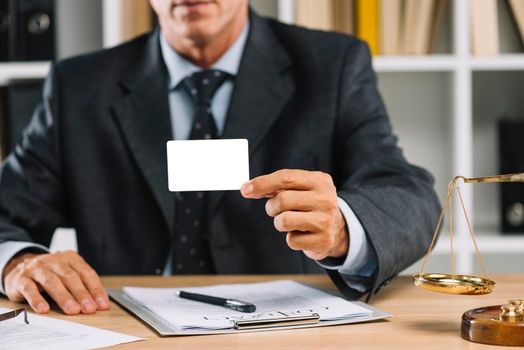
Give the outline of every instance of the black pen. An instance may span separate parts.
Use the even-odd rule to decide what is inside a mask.
[[[235,299],[226,299],[218,297],[182,291],[177,291],[177,295],[182,298],[205,303],[222,306],[229,308],[236,311],[248,313],[252,313],[256,310],[256,306],[250,303]]]

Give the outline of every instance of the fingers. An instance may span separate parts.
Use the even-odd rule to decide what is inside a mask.
[[[5,281],[6,293],[10,300],[17,302],[27,301],[34,310],[39,313],[49,312],[49,305],[41,294],[45,291],[66,314],[93,313],[98,310],[105,310],[109,308],[109,300],[97,274],[76,252],[60,252],[51,254],[45,254],[24,258],[20,258],[14,262],[15,266],[6,274]]]
[[[305,232],[320,232],[330,228],[325,226],[330,224],[328,218],[324,218],[322,213],[316,212],[303,212],[287,211],[277,215],[274,219],[274,225],[278,232],[284,232],[298,231]]]
[[[270,174],[257,177],[244,184],[241,189],[241,194],[246,198],[250,198],[257,199],[265,197],[270,197],[283,190],[309,190],[318,185],[318,181],[327,174],[302,170],[283,169]]]
[[[317,171],[283,169],[270,174],[257,177],[244,184],[241,189],[241,194],[246,198],[256,199],[270,197],[266,204],[266,211],[269,216],[274,217],[274,227],[281,232],[287,232],[287,242],[291,249],[304,251],[307,256],[313,259],[322,259],[328,256],[339,257],[347,254],[349,245],[349,236],[346,224],[338,205],[337,191],[332,178],[329,174]]]
[[[51,269],[61,280],[63,284],[66,288],[71,294],[74,298],[76,302],[80,305],[83,313],[90,314],[96,312],[97,306],[91,295],[86,288],[84,284],[80,278],[77,272],[65,265],[52,265]]]
[[[83,283],[87,288],[90,294],[96,302],[98,310],[109,310],[109,299],[104,287],[103,286],[98,275],[84,260],[80,258],[71,262],[71,267],[77,272],[81,279]]]
[[[76,302],[74,298],[64,285],[58,276],[50,271],[44,269],[33,272],[32,279],[42,286],[42,287],[51,297],[65,313],[71,315],[80,313],[82,309],[80,305]]]
[[[331,216],[325,213],[317,212],[300,212],[286,211],[274,217],[274,225],[277,230],[281,232],[287,232],[286,240],[289,247],[294,250],[301,250],[310,258],[316,260],[321,260],[328,256],[337,257],[343,256],[347,254],[349,247],[349,238],[345,223],[342,223],[343,228],[339,229],[337,226],[337,220],[333,220]]]
[[[302,250],[309,258],[316,260],[321,260],[327,257],[328,255],[326,252],[331,246],[333,243],[329,236],[308,232],[298,232],[289,232],[286,236],[286,242],[290,248],[297,251]]]
[[[293,232],[289,232],[286,236],[286,241],[289,247],[294,250],[311,250],[315,245],[316,239],[315,234],[308,232],[300,232],[297,231]]]
[[[266,202],[266,212],[270,217],[274,217],[285,211],[310,211],[315,208],[315,204],[317,197],[314,192],[308,191],[294,191],[290,190],[288,191],[284,191],[277,194]]]
[[[41,314],[49,312],[49,304],[45,300],[41,294],[37,286],[34,281],[28,278],[21,278],[18,283],[17,290],[23,298],[28,302],[32,309]],[[20,302],[24,300],[19,300]]]

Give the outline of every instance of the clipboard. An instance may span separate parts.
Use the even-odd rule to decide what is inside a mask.
[[[338,325],[376,321],[392,317],[392,315],[362,302],[357,301],[353,303],[371,311],[370,315],[333,320],[320,321],[318,314],[314,314],[298,317],[283,317],[276,319],[264,319],[262,323],[258,320],[237,322],[234,328],[224,329],[178,329],[132,299],[125,294],[122,289],[107,289],[109,296],[120,305],[135,315],[152,328],[161,336],[209,335],[216,334],[225,334],[251,332],[283,330]]]

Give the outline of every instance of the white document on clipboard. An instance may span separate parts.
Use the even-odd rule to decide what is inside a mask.
[[[230,284],[201,287],[175,288],[152,288],[124,287],[120,295],[115,295],[114,291],[110,291],[110,295],[123,305],[141,317],[140,310],[148,310],[146,314],[153,315],[162,326],[158,327],[151,324],[162,335],[182,334],[209,334],[237,332],[237,323],[247,321],[264,321],[293,319],[299,319],[303,316],[316,315],[318,319],[316,324],[300,325],[294,327],[292,323],[287,323],[286,328],[293,328],[360,322],[384,318],[390,315],[359,302],[351,302],[339,297],[291,280],[280,280],[270,282],[239,284]],[[249,302],[256,306],[256,311],[252,313],[243,313],[218,306],[181,298],[177,296],[177,292],[182,289],[189,292],[221,297],[237,299]],[[134,304],[134,311],[126,302]],[[267,322],[267,329],[271,329],[271,322]],[[145,321],[151,322],[143,317]]]

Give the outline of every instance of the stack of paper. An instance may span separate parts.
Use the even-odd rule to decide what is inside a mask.
[[[6,349],[91,349],[138,341],[144,339],[136,337],[87,326],[85,325],[33,314],[28,315],[29,324],[25,324],[21,315],[16,318],[0,322],[0,349]],[[7,312],[11,310],[0,307],[0,313]]]
[[[226,329],[233,328],[235,321],[243,320],[272,318],[286,316],[309,315],[315,313],[319,314],[321,321],[329,321],[370,316],[372,311],[346,300],[290,280],[282,280],[272,282],[243,284],[218,285],[205,287],[183,288],[186,291],[220,297],[237,299],[255,304],[257,310],[253,313],[242,313],[222,307],[180,298],[177,294],[178,289],[170,288],[147,288],[127,287],[123,289],[125,294],[136,302],[149,310],[179,330],[198,329]]]

